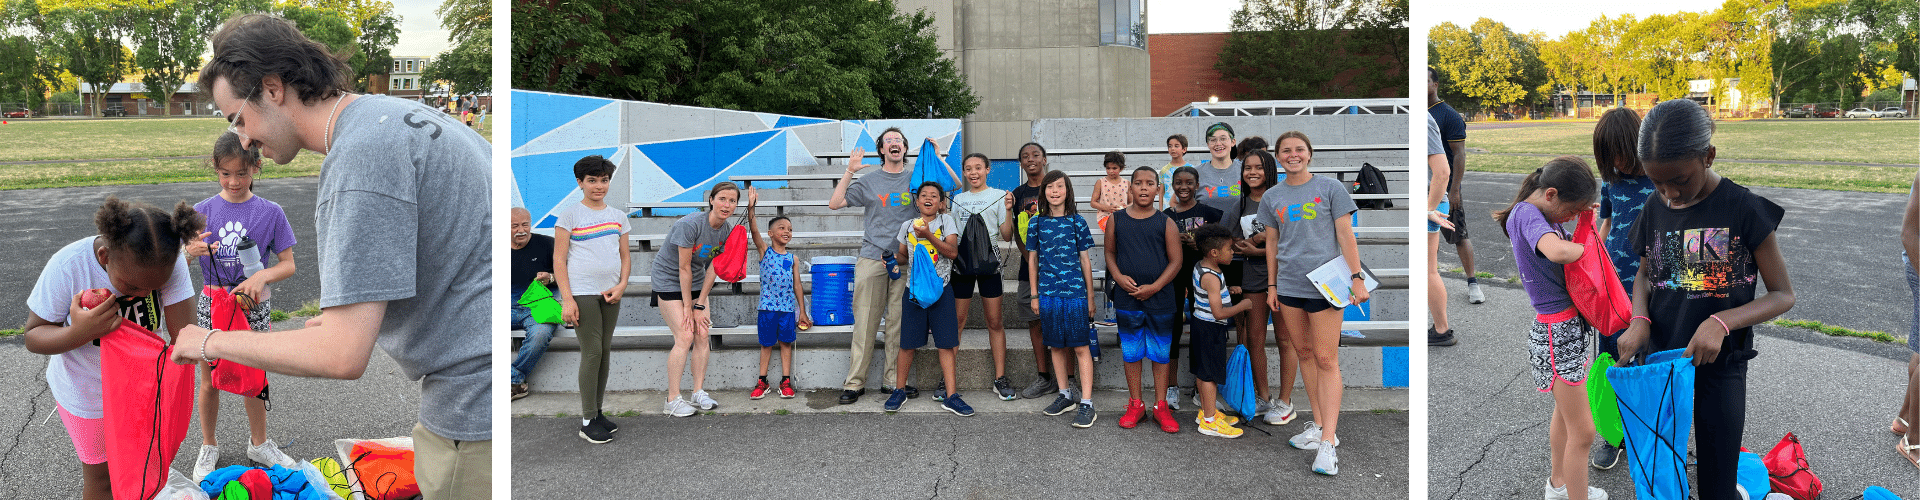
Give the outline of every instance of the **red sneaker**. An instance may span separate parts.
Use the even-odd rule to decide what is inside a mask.
[[[1119,427],[1129,429],[1136,427],[1138,423],[1145,413],[1145,409],[1142,401],[1137,399],[1131,399],[1128,404],[1124,413],[1119,420]]]
[[[781,398],[786,399],[795,398],[796,392],[791,383],[790,378],[784,378],[781,382],[779,392]]]
[[[762,399],[766,394],[769,388],[769,385],[765,379],[761,377],[758,381],[755,387],[750,394],[750,399],[757,400]]]
[[[1175,433],[1179,432],[1179,424],[1170,411],[1164,403],[1158,403],[1153,410],[1153,417],[1159,424],[1162,430],[1168,433]]]

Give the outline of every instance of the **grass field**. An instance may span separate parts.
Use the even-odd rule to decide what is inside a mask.
[[[1810,120],[1719,121],[1713,140],[1720,158],[1734,159],[1795,160],[1874,163],[1920,164],[1920,120]],[[1591,155],[1593,121],[1508,128],[1469,130],[1468,146],[1500,153],[1534,153]]]
[[[1741,163],[1736,160],[1828,161],[1920,165],[1920,121],[1806,120],[1802,121],[1750,121],[1720,122],[1714,138],[1721,159],[1712,166],[1716,171],[1743,184],[1780,187],[1892,193],[1906,192],[1916,176],[1914,167],[1873,167],[1801,164]],[[1593,164],[1591,137],[1593,121],[1510,128],[1469,130],[1467,146],[1499,153],[1574,154]],[[1529,173],[1551,159],[1546,157],[1470,154],[1466,167],[1473,171]]]
[[[226,121],[215,118],[193,118],[144,119],[12,120],[0,129],[0,162],[199,156],[210,155],[213,140],[226,129]],[[131,161],[0,165],[0,190],[17,189],[204,181],[213,180],[205,159],[175,159]],[[322,156],[304,151],[289,165],[276,165],[268,162],[263,169],[263,176],[269,178],[309,176],[318,174]],[[490,137],[492,118],[480,133]]]

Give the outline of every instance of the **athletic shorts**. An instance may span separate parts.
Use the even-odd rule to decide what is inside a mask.
[[[1224,286],[1231,288],[1244,286],[1245,262],[1242,258],[1235,258],[1226,265],[1219,267],[1225,281]]]
[[[1159,364],[1167,364],[1176,314],[1172,312],[1158,313],[1143,311],[1115,310],[1124,363],[1138,363],[1143,357]]]
[[[1196,320],[1189,323],[1191,329],[1190,333],[1188,355],[1189,370],[1197,380],[1221,384],[1226,382],[1227,343],[1226,339],[1227,333],[1233,329],[1232,325],[1202,320]]]
[[[1277,300],[1282,306],[1301,309],[1308,313],[1316,313],[1331,309],[1338,309],[1323,297],[1301,298],[1277,294]]]
[[[1040,319],[1043,335],[1043,344],[1050,348],[1067,348],[1088,346],[1091,342],[1092,332],[1091,318],[1088,313],[1087,300],[1083,297],[1068,298],[1047,296],[1040,296],[1039,300],[1040,304]]]
[[[903,350],[912,350],[926,346],[930,336],[936,348],[943,349],[956,348],[959,342],[958,323],[953,289],[949,285],[932,307],[923,308],[914,300],[903,295],[901,331],[899,348]]]
[[[104,418],[94,419],[81,418],[70,413],[62,406],[56,405],[65,427],[71,439],[79,459],[84,464],[100,464],[108,461],[104,435]]]
[[[771,347],[779,343],[794,343],[797,335],[797,317],[796,312],[759,310],[757,320],[759,344],[763,347]]]
[[[1000,298],[1003,294],[1003,279],[999,274],[969,275],[955,273],[951,275],[950,283],[955,299],[971,299],[975,296],[976,283],[980,298]]]
[[[661,301],[677,301],[684,300],[685,294],[679,291],[667,292],[656,291],[652,293],[652,298],[650,302],[651,307],[658,307]],[[693,300],[698,300],[701,296],[701,292],[695,291],[691,293]]]
[[[1032,308],[1032,301],[1034,297],[1030,281],[1022,280],[1017,282],[1016,299],[1018,303],[1015,309],[1015,321],[1029,323],[1035,322],[1040,319],[1037,311]]]
[[[1549,392],[1553,381],[1558,380],[1574,386],[1582,386],[1592,360],[1589,352],[1594,332],[1577,313],[1575,309],[1569,308],[1563,312],[1547,315],[1537,315],[1529,330],[1529,352],[1536,389],[1542,392]]]
[[[1450,212],[1450,202],[1442,201],[1439,205],[1437,211],[1443,213],[1449,213],[1449,221],[1456,225],[1456,227],[1460,227],[1460,221],[1454,220]],[[1442,226],[1428,219],[1427,224],[1427,233],[1437,233],[1442,232]]]

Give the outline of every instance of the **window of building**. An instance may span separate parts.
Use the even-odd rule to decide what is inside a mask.
[[[405,68],[406,72],[410,73],[414,71],[414,61],[408,59],[405,63]]]
[[[400,72],[401,68],[401,61],[395,60],[393,64],[393,68],[392,71],[396,73]]]
[[[1124,45],[1144,49],[1146,44],[1146,33],[1142,18],[1142,0],[1100,0],[1101,45]]]

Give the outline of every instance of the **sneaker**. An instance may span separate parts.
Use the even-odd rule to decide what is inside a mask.
[[[1276,398],[1270,402],[1270,408],[1265,414],[1265,422],[1270,425],[1284,425],[1293,421],[1297,416],[1293,406],[1287,401]]]
[[[685,417],[693,415],[695,412],[693,405],[685,399],[676,397],[676,398],[666,403],[663,413],[669,415],[676,417]]]
[[[1444,333],[1440,333],[1431,328],[1429,330],[1429,346],[1452,346],[1457,344],[1457,340],[1455,336],[1454,330],[1450,329]]]
[[[1336,448],[1337,444],[1331,441],[1320,441],[1318,448],[1318,452],[1313,465],[1313,472],[1324,475],[1334,476],[1338,474],[1338,461]],[[1601,498],[1592,500],[1604,500],[1604,497]]]
[[[1590,464],[1594,469],[1603,470],[1607,470],[1612,468],[1617,465],[1623,450],[1613,446],[1603,439],[1598,441],[1590,454]]]
[[[867,391],[863,388],[856,390],[843,390],[843,394],[838,397],[838,404],[844,405],[856,403],[863,394]]]
[[[906,391],[907,397],[911,399],[915,399],[919,396],[919,392],[917,388],[911,385],[907,385],[902,388]]]
[[[944,402],[947,396],[946,388],[943,381],[937,383],[936,389],[931,399],[936,402]]]
[[[1119,421],[1119,427],[1127,429],[1131,429],[1137,427],[1139,420],[1145,415],[1145,408],[1143,402],[1137,399],[1131,399]]]
[[[591,425],[596,425],[604,429],[610,434],[615,433],[619,430],[619,426],[605,416],[603,412],[590,421]]]
[[[1217,418],[1211,421],[1203,419],[1199,421],[1199,432],[1205,435],[1220,437],[1230,439],[1240,437],[1244,432],[1244,430],[1226,424],[1224,420]]]
[[[1063,414],[1069,409],[1073,407],[1077,402],[1071,399],[1066,395],[1060,393],[1052,403],[1043,410],[1043,413],[1049,416],[1057,416]]]
[[[1180,388],[1177,386],[1169,386],[1167,390],[1164,400],[1169,408],[1172,410],[1179,410],[1178,397],[1180,394]]]
[[[711,410],[717,407],[717,402],[714,401],[706,391],[696,391],[691,396],[691,402],[698,406],[699,410]]]
[[[1004,376],[995,378],[992,384],[994,393],[1003,401],[1011,401],[1018,397],[1011,387],[1011,383],[1009,379]]]
[[[1216,419],[1228,426],[1236,426],[1241,422],[1239,418],[1223,411],[1216,411]],[[1202,415],[1196,414],[1195,421],[1196,425],[1203,423],[1204,419]]]
[[[750,400],[758,400],[763,398],[766,394],[770,387],[766,379],[762,376],[757,382],[750,394]]]
[[[883,409],[886,413],[891,414],[896,413],[901,406],[908,397],[905,389],[896,389],[891,394],[884,404]]]
[[[1077,413],[1072,425],[1077,428],[1090,428],[1097,419],[1097,415],[1092,404],[1088,403],[1079,403]]]
[[[612,436],[610,432],[592,423],[581,427],[578,435],[583,439],[594,444],[602,444],[612,440]]]
[[[796,396],[796,392],[791,382],[791,378],[785,378],[780,382],[779,391],[780,397],[784,399],[791,399]]]
[[[1093,321],[1093,325],[1096,327],[1113,327],[1118,326],[1116,322],[1110,319],[1101,319]]]
[[[258,445],[248,446],[246,453],[247,457],[264,467],[270,467],[276,465],[291,469],[296,467],[296,462],[281,451],[278,446],[271,438]]]
[[[1299,449],[1308,450],[1317,449],[1321,441],[1322,431],[1321,427],[1315,422],[1309,422],[1305,430],[1289,439],[1289,444],[1295,448]]]
[[[1049,394],[1057,394],[1059,389],[1051,377],[1043,375],[1039,377],[1032,383],[1021,391],[1020,390],[1019,396],[1024,399],[1036,399],[1041,398]]]
[[[219,451],[217,446],[211,445],[202,445],[193,472],[193,479],[197,482],[205,478],[206,475],[217,469],[217,464],[219,457]]]
[[[1469,304],[1480,304],[1486,302],[1486,298],[1481,284],[1474,282],[1467,283],[1468,297]]]
[[[511,400],[518,400],[527,397],[530,393],[529,385],[525,383],[519,384],[512,384]]]
[[[956,393],[946,396],[943,401],[942,407],[957,415],[965,417],[974,415],[974,410],[962,400],[960,395]]]
[[[1179,424],[1166,405],[1156,405],[1152,412],[1153,417],[1159,424],[1162,430],[1168,433],[1179,433]]]
[[[1546,500],[1568,500],[1570,496],[1565,486],[1554,487],[1549,484],[1544,486],[1545,492],[1544,496]],[[1604,489],[1588,485],[1588,500],[1607,500],[1609,496]]]

